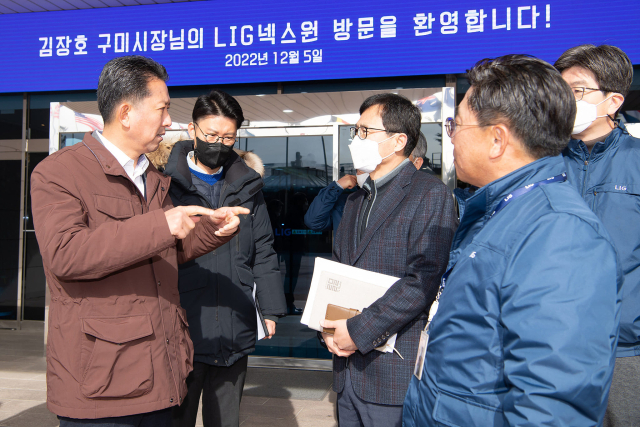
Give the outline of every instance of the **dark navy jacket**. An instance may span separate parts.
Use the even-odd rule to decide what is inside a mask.
[[[453,241],[448,268],[453,267],[440,298],[439,309],[432,321],[422,380],[413,377],[405,402],[403,417],[404,427],[433,426],[495,427],[502,426],[600,426],[605,413],[613,370],[619,326],[622,273],[618,267],[613,243],[603,225],[567,181],[540,186],[513,200],[490,219],[498,204],[515,190],[560,174],[566,169],[561,156],[537,160],[477,190],[466,202],[463,216]]]
[[[629,135],[623,124],[612,131],[605,141],[596,143],[590,154],[584,143],[578,140],[571,140],[563,155],[570,180],[590,207],[600,219],[614,241],[624,275],[623,295],[620,332],[617,353],[617,357],[636,356],[640,355],[640,140]]]
[[[277,256],[273,248],[273,233],[262,192],[263,182],[258,172],[248,166],[234,151],[223,166],[224,178],[218,206],[244,206],[252,212],[247,215],[240,215],[240,232],[227,243],[208,254],[180,266],[178,284],[181,304],[187,312],[190,334],[194,344],[195,361],[217,366],[230,366],[242,357],[252,352],[255,347],[257,326],[256,311],[252,294],[255,282],[257,297],[262,314],[272,320],[287,312]],[[186,159],[187,154],[193,150],[193,141],[178,141],[174,146],[163,172],[172,178],[169,193],[175,206],[192,205],[212,207],[206,196],[200,192],[194,184]]]
[[[343,189],[334,181],[319,192],[310,205],[304,217],[304,221],[306,226],[315,231],[322,231],[330,229],[337,230],[343,214],[345,204],[349,194],[343,194]]]

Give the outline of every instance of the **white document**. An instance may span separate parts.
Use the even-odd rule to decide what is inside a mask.
[[[258,311],[258,307],[255,303],[256,299],[256,292],[257,288],[255,283],[254,282],[253,293],[254,305],[256,305],[257,330],[257,340],[260,340],[266,337],[266,332],[263,325],[263,319],[262,314]]]
[[[316,257],[310,289],[305,308],[300,322],[317,331],[322,331],[319,321],[325,318],[327,305],[332,304],[350,309],[356,309],[361,311],[383,296],[388,289],[399,279],[394,277],[357,268],[332,261],[322,258]],[[383,352],[393,352],[397,335],[393,334],[387,341],[385,345],[375,349]]]

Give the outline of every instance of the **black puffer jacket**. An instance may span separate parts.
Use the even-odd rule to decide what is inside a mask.
[[[273,248],[273,235],[265,202],[261,189],[264,185],[260,174],[248,166],[242,158],[234,151],[223,166],[224,181],[218,206],[243,206],[251,211],[251,215],[241,215],[240,233],[229,242],[212,252],[179,267],[179,288],[181,305],[187,310],[189,327],[195,350],[194,361],[220,366],[229,366],[242,357],[254,351],[256,339],[256,311],[252,294],[255,281],[259,306],[264,317],[273,320],[287,312],[277,256]],[[172,178],[169,193],[175,206],[188,205],[212,207],[206,197],[195,188],[186,158],[189,152],[193,150],[193,141],[178,141],[173,147],[163,147],[171,150],[163,172]],[[241,152],[258,170],[262,170],[262,161],[253,153]]]

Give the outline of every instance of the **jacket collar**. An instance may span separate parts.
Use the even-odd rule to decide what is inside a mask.
[[[126,172],[120,163],[112,153],[99,141],[90,133],[86,133],[82,142],[90,151],[98,162],[106,175],[117,176],[123,176],[128,178]]]
[[[495,209],[501,200],[517,189],[546,179],[561,174],[567,170],[561,156],[554,157],[545,157],[528,164],[490,183],[479,189],[470,197],[466,200],[464,214],[461,220],[458,230],[460,235],[465,235],[468,228],[477,225],[483,226],[489,219],[491,214]],[[454,246],[459,242],[457,237]],[[509,211],[505,208],[505,212]]]
[[[223,166],[225,173],[225,184],[222,195],[223,199],[228,195],[241,192],[242,189],[247,188],[248,190],[246,195],[240,194],[238,198],[234,198],[229,205],[232,206],[238,205],[259,191],[263,186],[263,182],[260,176],[257,172],[246,165],[235,151],[231,151],[228,159]],[[193,184],[190,170],[188,166],[187,157],[188,153],[194,149],[193,140],[184,140],[176,143],[173,147],[166,165],[164,169],[164,173],[170,176],[173,184],[179,185],[184,191],[193,192],[198,192],[194,184]]]
[[[628,133],[628,132],[624,124],[620,123],[618,125],[603,142],[597,142],[593,147],[590,154],[588,149],[582,140],[571,139],[565,151],[567,153],[572,157],[576,157],[583,160],[590,159],[593,161],[597,160],[603,157],[605,153],[615,148],[619,143],[621,136]]]
[[[100,142],[93,137],[91,133],[86,133],[82,142],[89,150],[100,165],[106,175],[115,176],[121,176],[130,181],[132,181],[122,166],[112,153]],[[146,170],[147,177],[146,182],[146,198],[149,204],[153,199],[160,184],[164,184],[168,186],[170,182],[170,178],[158,172],[156,168],[150,163]]]

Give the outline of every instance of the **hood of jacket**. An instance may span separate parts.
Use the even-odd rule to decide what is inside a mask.
[[[249,151],[234,149],[223,166],[224,172],[225,185],[222,196],[222,200],[227,200],[224,206],[237,206],[257,193],[264,185],[262,179],[264,172],[264,167],[259,156]],[[193,140],[183,140],[173,143],[162,143],[156,151],[147,155],[152,163],[161,171],[172,178],[172,185],[179,185],[181,191],[194,195],[198,193],[192,179],[187,160],[187,155],[194,149]],[[234,194],[238,197],[230,197]]]
[[[188,141],[191,147],[190,152],[193,148],[193,140],[182,140],[184,141],[172,142],[168,142],[162,141],[156,151],[147,154],[147,156],[150,161],[158,170],[163,171],[169,160],[170,155],[177,144]],[[264,177],[264,166],[261,158],[251,151],[247,151],[238,149],[234,149],[234,151],[245,163],[249,167],[257,172],[262,177]]]

